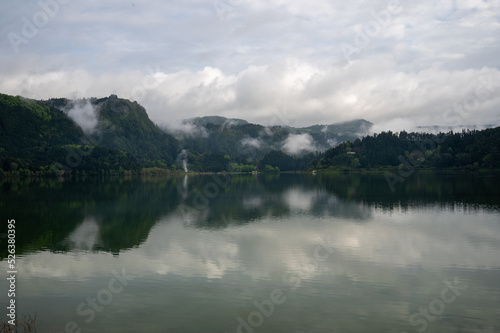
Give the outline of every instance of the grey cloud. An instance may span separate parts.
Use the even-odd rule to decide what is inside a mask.
[[[339,46],[343,43],[354,45],[356,34],[377,20],[372,14],[386,9],[390,1],[352,2],[261,0],[234,2],[228,19],[221,20],[212,2],[175,0],[167,3],[156,0],[133,4],[115,0],[68,3],[60,6],[59,12],[14,54],[8,38],[0,39],[0,69],[3,74],[0,91],[37,99],[55,97],[78,98],[108,96],[113,93],[125,98],[135,99],[146,107],[151,119],[160,124],[168,124],[181,119],[212,114],[244,119],[266,125],[277,123],[295,126],[330,123],[364,117],[382,128],[392,125],[409,129],[416,126],[450,125],[444,116],[449,108],[474,94],[479,78],[487,73],[500,82],[498,51],[500,44],[500,3],[496,1],[400,1],[403,11],[390,17],[389,23],[352,57],[352,63],[345,60]],[[23,17],[31,18],[40,8],[37,2],[8,0],[0,17],[3,24],[0,31],[4,37],[10,32],[22,33]],[[461,116],[462,125],[500,124],[498,91],[494,90],[489,98],[481,100],[477,108],[466,117]],[[149,75],[147,67],[157,69],[158,85],[151,87],[144,87],[144,78]],[[137,87],[144,88],[140,95],[134,93]]]
[[[500,120],[497,110],[500,106],[500,72],[495,68],[470,69],[452,72],[435,68],[413,73],[396,72],[389,64],[379,67],[388,68],[371,77],[362,74],[379,60],[368,60],[356,62],[342,70],[331,68],[323,70],[304,64],[302,73],[296,69],[272,71],[265,68],[260,70],[261,74],[253,76],[251,84],[240,85],[239,80],[245,80],[246,71],[255,72],[254,68],[249,68],[239,75],[227,75],[218,69],[210,68],[195,72],[185,71],[171,74],[159,73],[162,82],[156,87],[144,90],[144,95],[137,101],[145,106],[151,118],[159,124],[169,124],[182,119],[212,114],[230,117],[243,118],[249,121],[266,125],[283,124],[293,126],[332,123],[360,118],[364,118],[376,124],[388,123],[397,119],[405,119],[409,125],[450,125],[450,118],[458,119],[456,124],[499,124]],[[121,97],[134,99],[134,87],[142,87],[142,82],[147,73],[125,72],[116,76],[105,74],[97,76],[82,70],[70,72],[56,72],[5,78],[0,84],[0,90],[6,93],[16,94],[21,90],[26,97],[37,98],[47,98],[64,95],[72,98],[95,96],[116,93]],[[471,111],[458,113],[454,110],[454,117],[446,114],[458,104],[462,104],[475,97],[477,88],[483,90],[476,106]],[[490,81],[488,95],[481,85],[484,77]],[[118,89],[109,89],[117,79],[122,83]],[[252,87],[259,87],[260,94],[252,91]],[[75,82],[71,86],[64,82]]]

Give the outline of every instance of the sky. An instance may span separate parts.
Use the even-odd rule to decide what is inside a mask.
[[[373,122],[377,130],[412,130],[419,126],[468,126],[481,128],[500,125],[500,0],[385,1],[289,0],[178,0],[99,0],[3,0],[0,15],[0,92],[36,99],[105,97],[114,94],[137,102],[145,107],[151,119],[159,125],[173,126],[186,118],[211,115],[239,118],[264,125],[304,126],[342,122],[361,118]]]

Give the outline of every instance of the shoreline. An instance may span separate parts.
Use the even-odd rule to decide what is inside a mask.
[[[130,172],[116,173],[118,172],[93,174],[83,172],[68,174],[23,174],[6,172],[0,177],[0,181],[11,180],[42,179],[56,179],[60,181],[75,179],[98,178],[107,179],[122,178],[126,179],[139,178],[139,179],[148,178],[191,176],[216,175],[220,174],[235,175],[246,175],[251,176],[264,175],[269,176],[283,174],[298,174],[321,175],[353,175],[376,174],[383,175],[387,173],[397,174],[400,172],[399,167],[387,166],[389,167],[365,168],[358,168],[354,169],[344,168],[334,168],[298,171],[260,172],[227,172],[229,171],[214,172],[190,171],[186,172],[178,170],[175,171],[164,169],[155,168],[154,170],[143,169],[138,172]],[[500,175],[500,168],[416,168],[410,173],[425,174],[435,174],[458,175],[470,174],[487,175]]]

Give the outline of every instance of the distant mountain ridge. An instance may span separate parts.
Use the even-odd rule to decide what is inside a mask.
[[[234,118],[228,118],[220,116],[201,116],[203,117],[199,117],[187,119],[183,120],[183,123],[190,123],[196,125],[203,126],[208,124],[221,125],[226,125],[224,124],[233,125],[238,125],[236,126],[248,124],[246,120]]]
[[[363,119],[355,119],[357,120],[348,121],[327,125],[315,125],[307,127],[301,128],[300,129],[309,131],[313,133],[326,133],[339,134],[341,135],[347,133],[355,134],[359,133],[364,134],[368,133],[373,125],[374,124]]]
[[[190,125],[186,128],[169,130],[171,134],[178,139],[181,145],[192,153],[198,154],[209,153],[227,155],[234,158],[250,161],[261,158],[267,153],[273,150],[281,150],[288,154],[299,156],[313,152],[322,152],[345,141],[354,140],[368,134],[373,124],[365,120],[361,119],[329,125],[317,125],[300,128],[288,126],[267,126],[250,123],[243,119],[228,118],[219,116],[206,116],[183,120],[183,125]]]
[[[356,120],[347,121],[326,125],[315,125],[304,127],[280,126],[299,132],[303,131],[311,133],[330,133],[334,134],[357,133],[367,133],[374,124],[363,119],[354,119]],[[233,125],[238,126],[252,124],[246,120],[237,118],[227,118],[222,116],[218,116],[203,116],[185,119],[181,122],[185,124],[192,124],[200,126],[204,126],[209,124],[218,125]],[[275,126],[264,126],[267,127],[277,127]],[[252,125],[258,125],[257,123]]]

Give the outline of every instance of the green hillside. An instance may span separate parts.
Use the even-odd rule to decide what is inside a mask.
[[[193,118],[184,122],[185,128],[166,133],[150,120],[145,109],[137,103],[112,95],[108,97],[72,100],[62,98],[42,101],[0,94],[0,175],[41,175],[69,173],[74,174],[120,174],[137,173],[146,168],[156,168],[155,172],[168,172],[179,170],[218,172],[225,170],[248,172],[256,170],[273,171],[290,171],[339,168],[344,169],[391,167],[432,168],[457,168],[469,170],[500,167],[500,128],[435,134],[402,132],[397,134],[390,132],[366,135],[373,124],[365,120],[356,120],[339,124],[321,125],[299,128],[251,124],[244,120],[213,116]]]
[[[99,129],[101,129],[103,134],[103,145],[108,147],[115,148],[125,151],[136,157],[147,166],[155,166],[158,162],[163,163],[169,166],[174,162],[178,153],[178,145],[175,138],[158,128],[149,118],[144,108],[136,102],[131,102],[128,100],[120,99],[113,95],[108,98],[104,98],[93,101],[99,116]]]
[[[6,171],[31,170],[37,170],[41,167],[49,167],[53,161],[60,159],[65,160],[67,152],[63,148],[68,145],[78,145],[80,138],[84,136],[83,131],[59,109],[49,107],[38,101],[23,98],[0,94],[0,168]]]
[[[178,145],[176,139],[159,129],[149,118],[144,108],[135,102],[117,98],[113,95],[107,98],[82,100],[54,99],[40,101],[0,94],[0,167],[4,171],[21,173],[44,173],[62,170],[69,172],[84,172],[92,173],[136,171],[143,167],[157,167],[175,169],[174,161],[178,153]],[[86,105],[95,112],[96,126],[91,130],[83,130],[69,115],[71,109]]]
[[[465,130],[456,133],[452,132],[435,134],[421,133],[408,133],[404,131],[398,133],[384,132],[350,142],[346,142],[325,152],[318,167],[322,168],[335,167],[370,168],[391,166],[406,171],[421,167],[426,168],[456,168],[462,170],[473,170],[479,168],[500,168],[500,127],[481,130]]]
[[[300,155],[318,151],[324,151],[342,142],[356,139],[367,133],[372,124],[364,120],[357,120],[350,122],[328,125],[318,125],[302,128],[275,126],[266,126],[248,123],[246,120],[226,118],[218,116],[206,116],[185,120],[183,124],[190,124],[193,128],[192,132],[175,131],[171,133],[178,138],[182,146],[187,149],[193,154],[206,154],[227,155],[236,160],[249,162],[261,159],[269,152],[282,150],[287,138],[291,135],[306,135],[310,136],[313,149],[303,151]]]

